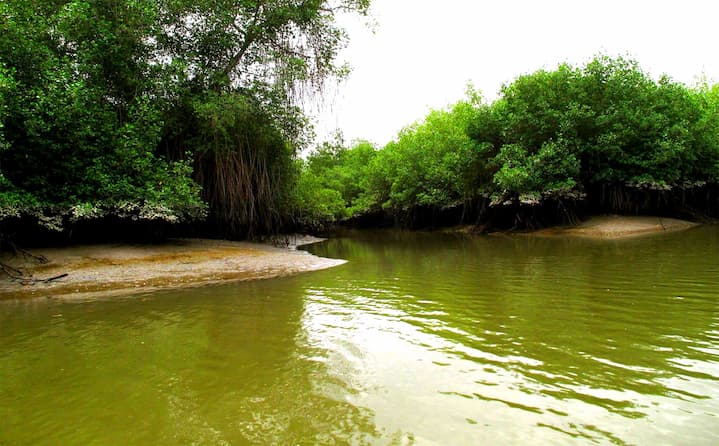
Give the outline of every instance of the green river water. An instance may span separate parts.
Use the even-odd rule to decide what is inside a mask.
[[[719,445],[719,226],[708,226],[677,233],[620,241],[386,232],[360,232],[309,247],[317,255],[347,259],[347,265],[286,278],[89,301],[0,301],[0,445],[314,445],[354,444],[441,445],[568,444]]]

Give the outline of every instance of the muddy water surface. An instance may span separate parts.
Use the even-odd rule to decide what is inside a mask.
[[[69,301],[41,300],[0,301],[0,445],[57,445],[428,444],[658,444],[719,445],[719,227],[711,226],[675,233],[621,241],[518,237],[474,237],[413,233],[357,233],[308,248],[320,256],[348,259],[347,265],[286,278],[136,295],[131,297]]]

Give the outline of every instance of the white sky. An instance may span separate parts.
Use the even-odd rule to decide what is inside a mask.
[[[431,108],[441,108],[463,98],[466,85],[470,81],[489,101],[495,98],[502,84],[510,82],[519,75],[542,68],[553,69],[562,61],[581,66],[598,53],[629,56],[637,60],[642,68],[657,77],[663,73],[692,86],[703,73],[711,82],[719,79],[719,0],[604,0],[600,1],[574,0],[373,0],[370,21],[354,17],[339,19],[349,32],[351,44],[341,53],[340,60],[349,62],[353,70],[348,79],[326,94],[322,111],[317,114],[316,128],[318,140],[328,139],[335,129],[341,130],[346,140],[365,139],[383,145],[395,137],[402,128],[424,117]]]

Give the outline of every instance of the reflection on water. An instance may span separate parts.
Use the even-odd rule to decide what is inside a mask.
[[[73,303],[42,301],[0,303],[0,444],[569,444],[592,442],[603,444],[719,444],[719,227],[705,227],[681,233],[621,241],[541,239],[525,237],[475,237],[414,233],[357,233],[311,247],[316,254],[350,260],[339,268],[289,278],[104,301]]]
[[[406,425],[406,411],[419,418],[410,424],[415,437],[437,442],[449,437],[459,442],[486,441],[521,442],[529,438],[550,444],[577,438],[615,443],[682,442],[688,444],[715,444],[719,439],[719,340],[718,334],[719,247],[716,226],[682,234],[615,242],[521,238],[463,238],[400,234],[379,238],[334,240],[317,248],[317,254],[341,253],[355,268],[344,270],[335,287],[311,290],[312,299],[340,312],[355,311],[344,330],[329,330],[341,345],[350,339],[364,351],[382,354],[364,364],[385,394],[387,406],[370,399],[366,406],[375,408],[377,421],[385,419],[381,408],[388,408],[385,424],[398,428]],[[392,419],[397,411],[404,413],[395,424]],[[458,427],[463,417],[470,426]]]

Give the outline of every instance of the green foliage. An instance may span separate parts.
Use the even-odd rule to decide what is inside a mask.
[[[511,193],[538,196],[565,191],[582,190],[595,185],[623,185],[666,190],[674,187],[716,178],[717,144],[716,109],[712,109],[709,89],[694,91],[665,77],[656,83],[632,61],[599,57],[580,69],[562,65],[555,71],[540,71],[520,77],[502,90],[502,97],[490,107],[491,111],[480,112],[481,119],[470,127],[470,134],[475,140],[487,143],[500,150],[494,160],[499,169],[492,179],[497,193]]]
[[[8,148],[4,136],[4,121],[7,113],[6,96],[12,92],[14,88],[16,88],[13,78],[9,70],[0,65],[0,152]]]
[[[704,181],[719,182],[719,84],[712,86],[703,85],[695,91],[690,92],[692,101],[698,113],[698,119],[692,122],[688,132],[689,144],[693,148],[690,160],[692,169],[688,175],[689,178]]]
[[[367,13],[368,0],[341,0],[242,2],[235,0],[166,0],[161,32],[157,36],[157,47],[172,64],[165,69],[170,75],[166,77],[176,93],[170,96],[174,110],[168,120],[171,124],[165,135],[165,143],[172,154],[183,153],[188,147],[195,156],[196,177],[210,206],[210,220],[224,236],[243,237],[275,230],[285,221],[301,219],[304,211],[295,206],[299,201],[309,205],[310,201],[297,199],[297,191],[309,191],[311,181],[297,187],[297,167],[291,161],[297,150],[307,144],[311,134],[307,121],[295,101],[304,94],[321,90],[326,79],[344,76],[346,68],[335,64],[335,57],[347,38],[335,22],[335,14],[348,12]]]
[[[430,113],[424,121],[403,130],[396,141],[389,143],[382,151],[387,153],[381,160],[372,165],[376,170],[370,183],[380,189],[368,191],[371,196],[387,199],[379,205],[387,208],[407,210],[415,206],[450,207],[458,204],[471,195],[473,186],[471,180],[474,176],[471,170],[480,151],[475,143],[467,135],[467,128],[475,113],[473,104],[461,101],[449,110],[437,110]],[[381,177],[389,178],[389,184],[383,184]]]
[[[162,0],[165,13],[162,17],[163,32],[158,36],[158,43],[170,58],[182,60],[185,66],[193,68],[187,77],[204,86],[231,88],[238,85],[242,88],[265,89],[291,95],[293,88],[302,85],[317,87],[325,78],[344,73],[344,67],[335,65],[334,60],[345,39],[344,31],[335,24],[335,14],[349,12],[367,13],[369,0],[257,1],[217,0]]]
[[[153,100],[158,93],[151,77],[152,63],[147,59],[149,31],[152,25],[152,2],[131,2],[114,5],[97,1],[45,2],[41,4],[18,2],[2,7],[3,28],[7,31],[0,40],[0,62],[15,69],[16,87],[2,96],[6,107],[5,130],[8,147],[0,156],[0,162],[7,189],[23,200],[8,198],[5,203],[14,203],[16,213],[47,215],[57,220],[121,214],[130,218],[175,221],[198,218],[204,215],[205,207],[200,200],[198,186],[191,180],[191,168],[187,161],[170,162],[155,154],[162,134],[161,101]],[[77,209],[94,209],[94,212],[76,212]]]
[[[364,190],[369,166],[376,154],[376,148],[371,143],[364,141],[359,141],[352,148],[346,149],[339,143],[332,144],[326,143],[319,148],[308,160],[308,172],[322,178],[323,186],[332,189],[337,190],[346,206],[351,209],[357,205],[361,194]]]
[[[220,0],[136,0],[125,2],[98,0],[53,0],[0,2],[0,220],[30,214],[49,227],[60,228],[63,222],[107,216],[176,222],[208,217],[218,233],[236,238],[272,231],[288,221],[313,225],[382,210],[401,216],[420,208],[440,210],[479,202],[536,204],[545,199],[579,199],[592,189],[617,186],[668,191],[719,180],[719,86],[690,89],[665,77],[656,82],[632,61],[601,56],[582,67],[562,66],[521,76],[503,88],[499,99],[487,105],[470,86],[465,99],[447,109],[431,111],[425,119],[401,131],[396,139],[380,149],[364,141],[347,148],[341,142],[323,145],[304,162],[294,160],[297,151],[307,144],[312,134],[297,101],[304,93],[320,91],[325,80],[346,74],[346,67],[334,63],[346,37],[335,21],[337,13],[367,13],[368,0],[256,1]]]
[[[502,89],[500,99],[485,105],[473,89],[468,90],[467,99],[446,110],[433,110],[423,121],[401,131],[397,139],[374,153],[369,163],[352,164],[345,154],[353,150],[335,149],[315,154],[309,164],[316,166],[312,173],[325,179],[321,186],[341,192],[350,215],[382,208],[396,215],[408,214],[417,208],[443,209],[470,202],[490,198],[493,205],[511,203],[535,205],[548,198],[578,200],[586,196],[586,191],[607,186],[615,186],[664,191],[695,186],[719,179],[719,86],[690,89],[665,77],[655,82],[632,61],[599,56],[581,69],[564,64],[552,71],[543,70],[521,76]]]
[[[641,185],[657,188],[673,187],[696,177],[696,154],[698,149],[692,129],[707,119],[707,110],[702,111],[697,102],[697,93],[666,78],[656,83],[632,61],[599,57],[580,70],[562,66],[554,72],[540,72],[522,77],[503,91],[507,119],[504,131],[509,141],[521,143],[531,152],[538,150],[548,141],[560,141],[581,163],[581,179],[585,185],[600,183]]]
[[[9,210],[4,215],[32,215],[59,222],[113,215],[126,218],[175,221],[202,219],[208,212],[224,234],[238,237],[271,230],[285,220],[298,170],[292,160],[296,149],[308,141],[307,121],[294,101],[304,91],[318,91],[326,79],[346,73],[334,60],[346,37],[334,21],[337,13],[367,11],[369,0],[340,0],[251,2],[232,0],[136,0],[125,2],[98,0],[55,0],[39,2],[0,2],[0,204]]]
[[[199,126],[197,136],[189,141],[196,158],[198,180],[204,187],[203,196],[210,205],[212,222],[223,227],[222,231],[228,236],[253,235],[253,231],[266,232],[279,225],[290,194],[295,174],[292,158],[293,151],[272,119],[260,106],[243,95],[226,93],[222,94],[213,93],[195,103],[195,116]]]
[[[501,166],[492,179],[498,190],[498,197],[504,198],[509,193],[519,194],[520,198],[525,197],[532,197],[522,201],[538,201],[542,194],[560,194],[564,192],[573,190],[577,184],[580,168],[579,161],[569,148],[564,144],[549,141],[544,143],[536,153],[531,154],[519,144],[508,144],[502,147],[495,159],[496,163]]]
[[[377,153],[376,149],[371,143],[364,141],[357,142],[352,148],[346,148],[340,140],[333,143],[324,143],[309,156],[307,161],[300,166],[300,175],[298,183],[296,203],[299,215],[306,220],[310,216],[318,222],[333,222],[368,210],[370,203],[365,199],[370,166]]]
[[[309,227],[325,223],[334,222],[347,216],[346,204],[341,194],[338,190],[325,186],[323,178],[317,175],[304,163],[297,167],[302,171],[294,190],[292,199],[293,207],[293,212],[298,224]]]

